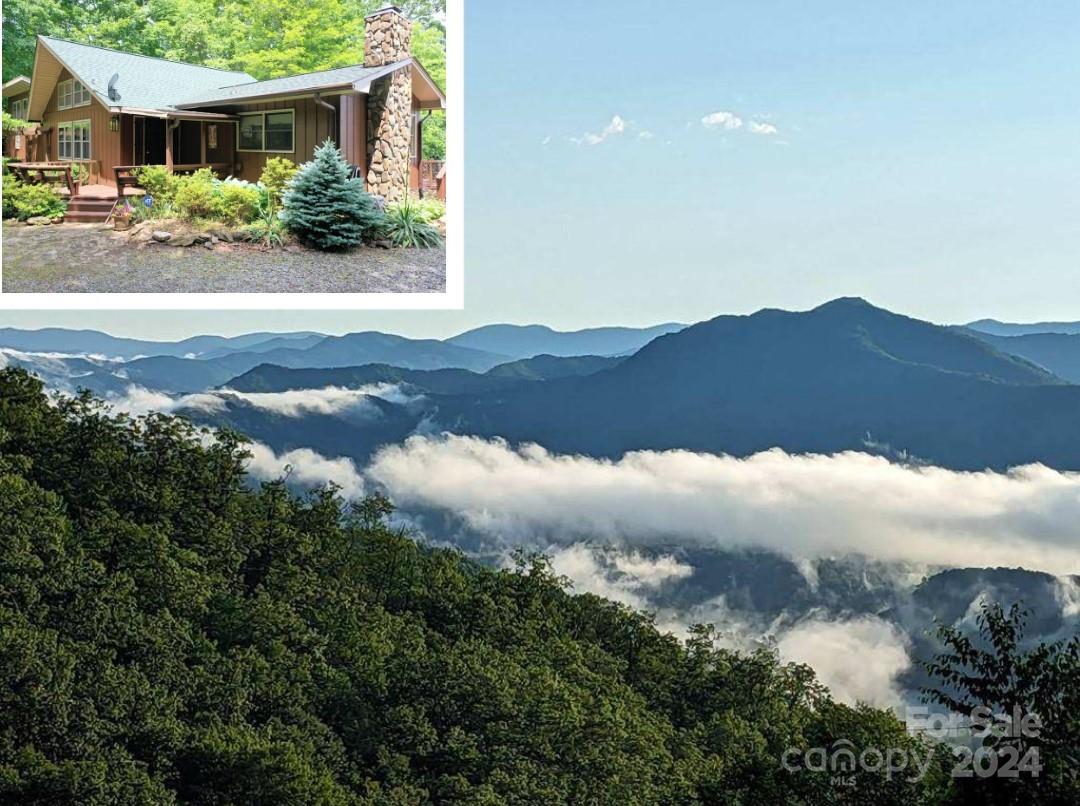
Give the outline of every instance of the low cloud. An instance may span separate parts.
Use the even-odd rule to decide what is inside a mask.
[[[434,508],[457,514],[467,525],[496,544],[607,542],[646,546],[676,543],[725,549],[762,548],[795,559],[854,555],[931,567],[1016,566],[1062,574],[1080,570],[1080,547],[1074,525],[1080,521],[1080,474],[1059,472],[1034,464],[1005,472],[959,472],[933,467],[912,467],[891,463],[884,458],[853,452],[831,455],[791,455],[776,449],[742,459],[677,450],[633,452],[616,461],[553,454],[534,444],[513,448],[503,441],[456,436],[413,436],[402,445],[388,446],[375,455],[366,471],[368,478],[385,488],[400,506]]]
[[[830,690],[834,698],[843,703],[867,702],[878,707],[899,706],[903,701],[903,691],[897,680],[911,665],[908,639],[898,627],[873,615],[859,618],[835,621],[811,619],[799,623],[777,636],[777,647],[782,661],[808,664],[813,667],[818,677]]]
[[[794,621],[783,615],[772,623],[762,623],[757,615],[733,610],[722,595],[683,609],[663,605],[662,585],[692,576],[694,568],[668,553],[650,556],[634,550],[624,551],[614,547],[577,543],[547,551],[554,572],[569,579],[575,593],[590,593],[654,614],[658,629],[686,639],[691,624],[706,623],[716,627],[716,644],[745,652],[760,647],[773,647],[783,662],[810,664],[836,700],[849,704],[867,702],[880,707],[897,706],[904,701],[900,677],[911,667],[909,640],[901,628],[873,615],[831,619],[821,614]]]
[[[369,400],[373,396],[401,405],[408,405],[420,400],[422,396],[409,393],[396,384],[381,383],[363,386],[355,389],[332,387],[265,393],[240,392],[228,389],[185,395],[172,395],[135,385],[128,386],[123,395],[108,395],[106,400],[114,410],[126,412],[136,416],[154,412],[170,413],[182,410],[194,410],[210,413],[223,411],[229,401],[239,402],[286,417],[301,417],[307,415],[381,417],[381,410]]]
[[[703,117],[701,123],[707,128],[716,129],[733,130],[739,129],[743,125],[743,121],[739,116],[732,112],[726,111],[718,111],[709,114]]]
[[[693,568],[670,555],[651,557],[635,551],[624,552],[613,547],[599,547],[580,543],[565,547],[557,547],[547,552],[554,572],[569,579],[575,592],[588,592],[622,603],[639,610],[652,608],[651,595],[666,582],[687,577],[693,573]]]
[[[307,448],[294,449],[279,454],[269,447],[261,443],[251,443],[246,448],[251,454],[246,469],[253,478],[261,480],[273,480],[282,477],[288,469],[288,482],[292,487],[304,490],[312,489],[332,483],[340,487],[340,494],[347,499],[358,499],[364,495],[364,481],[352,460],[344,457],[329,458]]]
[[[748,125],[748,131],[753,134],[769,136],[777,134],[778,130],[776,126],[770,123],[751,121]]]
[[[107,395],[104,400],[114,411],[128,414],[132,416],[140,416],[155,412],[168,414],[181,409],[196,409],[202,411],[211,412],[223,410],[225,406],[224,401],[214,393],[201,393],[176,396],[134,385],[130,385],[122,395]]]

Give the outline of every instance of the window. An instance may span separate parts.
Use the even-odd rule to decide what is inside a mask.
[[[241,115],[238,138],[238,149],[254,151],[263,150],[263,113],[247,115]]]
[[[69,79],[58,84],[58,109],[62,110],[70,108],[88,105],[91,101],[90,93],[81,82],[73,79]]]
[[[294,153],[294,109],[287,110],[241,114],[238,129],[238,140],[237,149],[243,151],[259,151],[289,153]]]
[[[292,110],[282,112],[270,113],[266,114],[266,151],[293,152],[293,119],[294,115]]]
[[[66,122],[58,124],[58,155],[61,160],[89,160],[91,144],[91,126],[89,120]]]
[[[15,118],[25,120],[28,113],[28,99],[22,99],[11,102],[9,110],[10,115]]]

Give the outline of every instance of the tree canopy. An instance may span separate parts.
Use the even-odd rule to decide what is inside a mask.
[[[259,80],[364,62],[364,17],[384,5],[380,0],[310,0],[300,3],[283,0],[11,0],[3,5],[3,81],[32,72],[36,36],[42,34],[146,55],[247,72]],[[445,88],[445,32],[441,22],[446,0],[411,0],[398,4],[414,22],[413,53],[440,86]],[[436,114],[425,126],[425,158],[444,157],[443,116]]]
[[[746,654],[718,648],[711,630],[701,626],[687,643],[656,630],[651,617],[593,595],[574,595],[540,557],[523,557],[514,571],[481,566],[452,551],[428,547],[388,524],[391,504],[378,496],[347,507],[331,488],[294,496],[283,479],[254,486],[245,474],[245,442],[237,434],[202,432],[185,420],[156,414],[136,419],[110,413],[88,395],[49,400],[40,382],[19,369],[0,369],[0,799],[18,802],[101,804],[197,803],[202,804],[469,804],[916,803],[937,801],[945,784],[943,763],[919,781],[865,770],[839,785],[828,773],[790,770],[778,763],[785,749],[824,746],[843,738],[855,748],[878,746],[924,749],[889,712],[835,703],[806,666],[781,664],[768,649]]]

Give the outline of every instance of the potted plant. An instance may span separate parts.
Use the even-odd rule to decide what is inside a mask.
[[[120,231],[130,229],[132,225],[132,217],[135,210],[130,203],[125,200],[124,204],[114,214],[113,220],[114,224],[114,230]]]

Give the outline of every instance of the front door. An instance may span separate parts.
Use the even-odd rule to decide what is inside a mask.
[[[133,165],[165,165],[165,157],[166,119],[137,116],[133,120],[134,131],[133,136]]]

